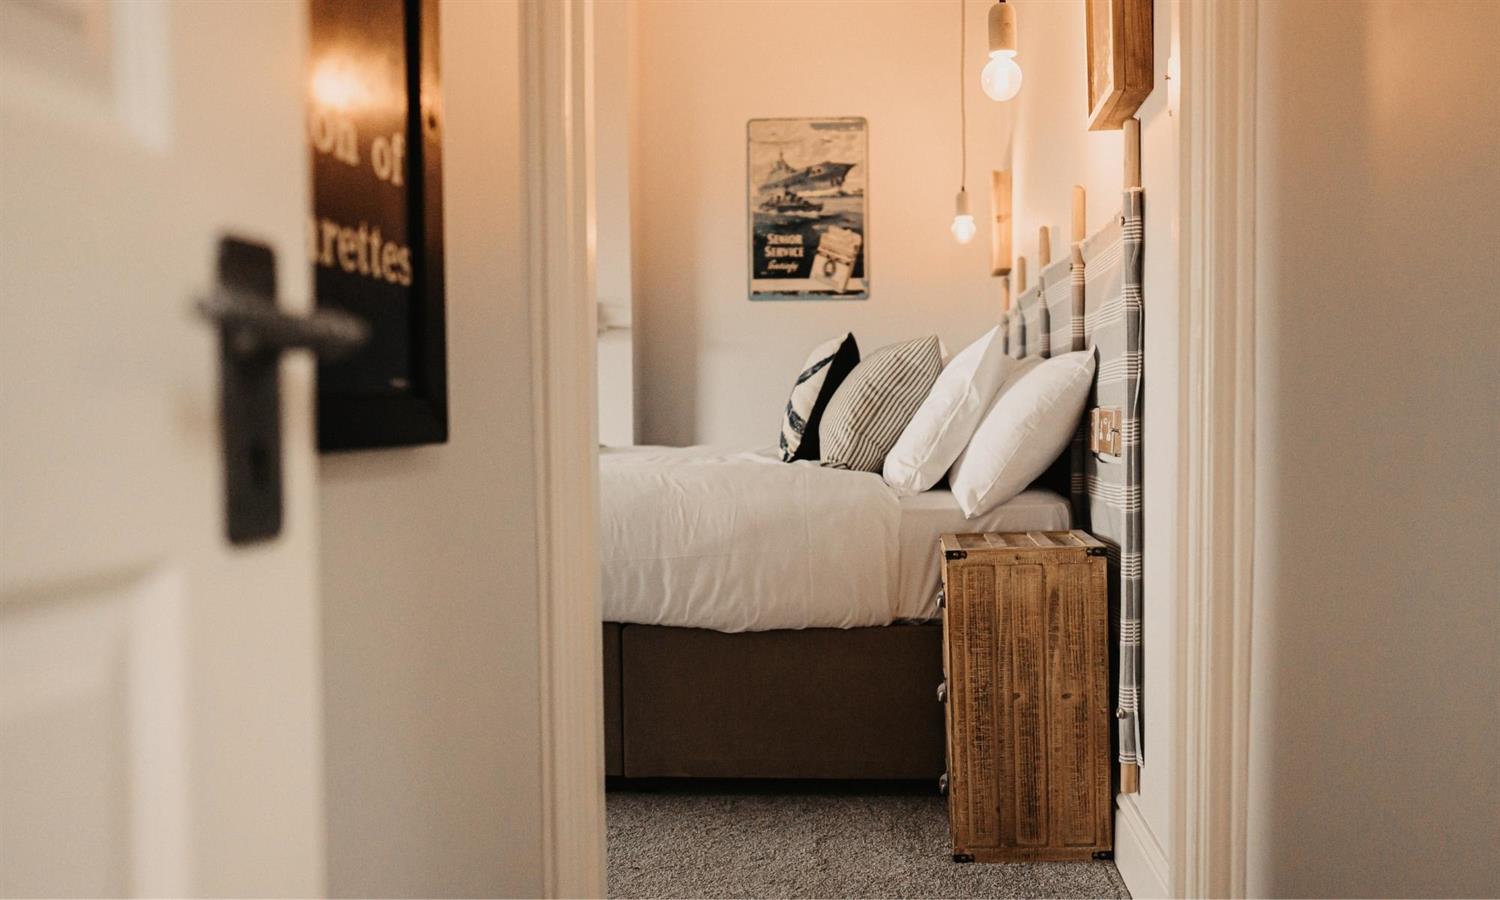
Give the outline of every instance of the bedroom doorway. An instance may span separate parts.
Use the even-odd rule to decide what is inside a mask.
[[[1124,879],[1110,860],[1001,866],[956,863],[940,779],[944,772],[943,645],[938,615],[939,533],[1068,529],[1073,521],[1069,489],[1055,477],[1038,487],[1024,518],[969,519],[946,481],[953,458],[912,498],[895,497],[879,471],[849,472],[818,466],[819,454],[786,466],[778,454],[790,389],[858,334],[858,361],[883,348],[902,347],[934,378],[956,354],[997,332],[1000,285],[991,279],[988,242],[960,246],[947,229],[954,198],[925,177],[950,155],[958,162],[959,104],[933,101],[952,86],[961,4],[886,3],[851,22],[836,3],[801,3],[795,36],[776,23],[791,12],[775,4],[677,4],[637,1],[579,6],[592,21],[593,148],[596,348],[601,646],[610,893],[615,896],[708,895],[1128,895]],[[754,252],[752,198],[771,175],[754,171],[747,122],[814,113],[867,123],[870,155],[853,164],[833,148],[788,145],[768,162],[783,179],[803,179],[801,202],[782,197],[768,214],[812,218],[859,195],[883,230],[869,237],[868,298],[756,298],[744,271]],[[1009,168],[1016,160],[998,108],[980,98],[969,155],[987,169]],[[1050,32],[1066,35],[1055,57],[1083,58],[1083,7],[1057,3]],[[1084,92],[1072,65],[1036,79],[1044,106]],[[809,517],[785,494],[794,473],[831,484]],[[1120,200],[1122,159],[1112,159],[1098,212],[1097,232]],[[905,58],[898,88],[874,48],[900,34]],[[690,554],[729,556],[761,554],[759,564],[683,567]],[[1079,128],[1066,172],[1051,180],[1085,175],[1088,137]],[[611,372],[630,372],[630,429],[616,428],[624,380]],[[983,60],[984,28],[961,32],[971,60]],[[967,21],[981,27],[991,2],[971,1]],[[628,370],[607,358],[613,342],[631,351]],[[824,162],[850,166],[845,182],[821,174]],[[709,470],[733,469],[743,484],[714,483]],[[1072,183],[1044,186],[1066,208]],[[1114,808],[1108,797],[1092,807],[1111,823]],[[1004,504],[1047,476],[1027,476]],[[837,543],[861,551],[830,563]],[[626,295],[628,319],[607,304]],[[714,597],[673,593],[686,583]],[[676,506],[630,509],[664,497]],[[776,505],[795,512],[777,529]],[[836,32],[842,50],[817,37]]]

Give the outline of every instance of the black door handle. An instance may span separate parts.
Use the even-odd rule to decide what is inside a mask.
[[[271,247],[227,236],[219,243],[217,284],[209,296],[194,303],[198,314],[218,328],[220,352],[220,421],[224,466],[226,535],[233,545],[275,538],[282,526],[282,492],[279,372],[279,354],[290,349],[309,349],[323,358],[349,354],[368,341],[369,325],[346,313],[322,310],[306,316],[286,314],[277,308],[275,256]]]
[[[274,296],[268,305],[264,298],[236,288],[222,286],[213,294],[195,303],[198,314],[219,326],[223,333],[228,351],[242,358],[292,349],[308,349],[321,358],[338,358],[349,354],[364,344],[369,337],[369,327],[363,320],[343,312],[323,310],[305,316],[285,314],[274,305]]]

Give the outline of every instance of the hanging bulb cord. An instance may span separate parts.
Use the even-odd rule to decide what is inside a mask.
[[[966,138],[966,92],[965,69],[966,0],[958,0],[960,7],[960,36],[959,71],[960,93],[961,153],[960,190],[966,192],[967,153]]]

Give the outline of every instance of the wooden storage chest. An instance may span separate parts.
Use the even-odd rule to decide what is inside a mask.
[[[1089,859],[1112,851],[1112,823],[1107,575],[1104,545],[1083,531],[943,535],[944,682],[938,691],[946,706],[949,816],[955,862]]]

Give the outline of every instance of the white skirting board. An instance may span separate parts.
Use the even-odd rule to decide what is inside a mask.
[[[1170,897],[1170,871],[1162,843],[1153,832],[1137,804],[1136,795],[1121,794],[1117,798],[1117,810],[1115,826],[1115,863],[1133,899]]]

